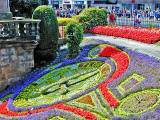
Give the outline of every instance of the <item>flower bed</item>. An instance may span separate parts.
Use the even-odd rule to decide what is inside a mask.
[[[72,60],[65,59],[66,50],[64,50],[56,60],[51,64],[45,67],[35,71],[24,77],[21,81],[14,85],[7,88],[4,92],[0,94],[0,100],[2,103],[0,106],[0,119],[5,120],[10,120],[14,119],[21,120],[25,120],[68,119],[85,119],[89,120],[106,119],[130,119],[132,118],[137,120],[144,119],[144,120],[151,119],[160,119],[160,93],[159,89],[160,85],[159,81],[160,63],[159,61],[151,57],[111,44],[107,42],[97,41],[96,42],[92,41],[92,43],[103,43],[100,45],[90,45],[81,47],[81,53],[76,59]],[[132,105],[131,103],[136,100],[137,101]],[[135,103],[138,104],[135,108]]]
[[[151,29],[147,28],[136,27],[130,26],[115,26],[117,25],[112,26],[108,25],[109,26],[99,26],[91,28],[88,32],[92,33],[93,34],[98,34],[110,36],[121,37],[134,40],[139,41],[145,43],[151,44],[155,43],[160,40],[160,30],[156,28]]]

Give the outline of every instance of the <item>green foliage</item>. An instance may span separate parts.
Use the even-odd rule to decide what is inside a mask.
[[[18,17],[24,17],[31,18],[32,16],[32,14],[35,8],[40,5],[39,1],[37,0],[10,0],[10,5],[11,13],[12,11],[14,18],[15,16]]]
[[[12,12],[14,17],[24,17],[31,18],[32,16],[32,14],[35,9],[36,8],[40,5],[48,5],[48,0],[9,0],[10,2],[10,6],[11,12]]]
[[[87,8],[89,9],[84,9],[80,14],[74,17],[74,19],[78,20],[80,24],[81,23],[83,27],[83,29],[89,29],[96,26],[101,25],[107,25],[107,10],[105,8],[101,9],[95,8]]]
[[[70,22],[77,22],[75,19],[71,18],[59,18],[58,21],[59,26],[65,26]]]
[[[33,14],[33,19],[39,19],[41,20],[40,25],[40,39],[39,44],[35,50],[35,61],[38,65],[39,63],[40,62],[44,62],[45,65],[47,61],[52,61],[56,58],[58,49],[58,39],[59,35],[58,24],[57,17],[54,11],[51,7],[47,6],[43,5],[45,6],[40,6],[37,8],[36,9]]]
[[[78,56],[80,48],[79,44],[80,44],[83,39],[83,30],[81,25],[76,22],[72,22],[68,23],[65,29],[65,32],[67,40],[68,49],[68,53],[67,57],[70,59],[76,58]]]

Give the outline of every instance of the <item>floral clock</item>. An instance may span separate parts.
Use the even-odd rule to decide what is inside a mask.
[[[102,61],[88,61],[84,62],[68,65],[64,67],[60,68],[58,68],[45,75],[41,78],[29,85],[20,95],[16,97],[15,101],[13,102],[16,107],[21,107],[36,106],[44,104],[50,104],[58,102],[56,101],[66,100],[85,91],[90,88],[95,86],[101,82],[105,78],[109,75],[110,71],[110,65]],[[18,104],[22,102],[22,97],[23,99],[23,104]],[[104,75],[105,72],[105,76]]]
[[[128,71],[132,62],[132,58],[130,58],[129,52],[124,51],[121,49],[112,45],[106,44],[103,44],[95,46],[89,47],[80,54],[84,57],[73,60],[65,60],[58,62],[43,69],[38,72],[28,75],[29,76],[23,79],[29,82],[20,82],[15,86],[7,89],[9,90],[0,95],[1,101],[0,108],[0,120],[40,120],[65,120],[84,119],[90,120],[105,119],[105,120],[114,118],[118,117],[127,119],[133,115],[141,116],[146,112],[155,110],[159,112],[159,107],[157,107],[160,102],[160,91],[157,89],[153,89],[143,90],[127,95],[127,91],[128,92],[138,86],[145,78],[138,81],[137,74],[133,74],[135,75],[129,79],[127,79],[127,75],[132,75],[132,73],[126,75],[126,80],[125,84],[121,84],[125,79],[121,80],[121,82],[117,83],[118,79],[125,75]],[[123,87],[126,89],[119,89]],[[120,88],[116,87],[120,85]]]

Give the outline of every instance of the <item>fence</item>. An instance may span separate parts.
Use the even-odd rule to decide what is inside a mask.
[[[141,18],[139,19],[140,23],[138,23],[136,22],[136,18],[134,17],[128,17],[130,18],[126,17],[119,17],[117,16],[115,21],[115,25],[122,26],[128,26],[128,25],[137,27],[148,28],[153,27],[160,28],[160,20],[159,20],[152,18],[150,19],[149,17],[145,18]],[[60,38],[64,38],[65,36],[64,32],[65,26],[60,26],[59,29],[59,34]],[[108,24],[110,24],[109,20],[109,16],[108,19]]]
[[[115,21],[115,25],[124,26],[128,26],[128,25],[140,27],[146,28],[149,27],[153,27],[160,28],[160,21],[156,19],[152,18],[153,19],[147,18],[140,18],[139,21],[141,23],[137,23],[136,20],[136,18],[134,17],[126,18],[128,17],[117,17]]]

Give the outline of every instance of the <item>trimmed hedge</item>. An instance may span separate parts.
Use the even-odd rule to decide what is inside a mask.
[[[75,19],[71,18],[58,18],[58,22],[59,26],[65,26],[70,22],[77,22]]]
[[[83,29],[88,30],[93,27],[100,25],[107,25],[107,10],[104,8],[101,9],[97,8],[87,8],[89,9],[84,9],[79,15],[72,17],[75,19],[79,21],[79,23],[81,23],[83,27]]]
[[[33,14],[33,19],[39,19],[41,20],[40,25],[40,39],[39,44],[35,50],[34,56],[35,58],[35,62],[37,65],[46,64],[50,61],[52,61],[56,58],[58,49],[58,41],[59,35],[58,24],[57,17],[54,11],[51,7],[43,5],[44,6],[38,6],[40,7],[36,8]]]
[[[68,51],[67,58],[72,59],[77,57],[79,53],[80,47],[79,45],[83,39],[83,30],[81,25],[76,22],[72,22],[68,23],[65,29],[65,32],[67,41]]]

